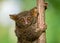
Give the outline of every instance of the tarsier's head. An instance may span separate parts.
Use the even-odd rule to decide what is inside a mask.
[[[37,19],[37,9],[35,8],[29,11],[25,11],[20,13],[16,15],[10,15],[10,18],[14,20],[16,22],[16,26],[23,27],[24,27],[24,28],[29,26],[34,23],[36,23]]]

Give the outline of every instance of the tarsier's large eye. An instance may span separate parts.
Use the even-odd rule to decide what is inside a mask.
[[[31,20],[31,17],[28,17],[27,20]]]
[[[21,17],[20,22],[24,22],[24,19],[22,18]]]

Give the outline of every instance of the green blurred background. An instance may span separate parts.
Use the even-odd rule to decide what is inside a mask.
[[[36,0],[0,0],[0,43],[17,43],[17,37],[16,37],[14,32],[15,28],[15,24],[14,21],[9,18],[9,14],[16,14],[23,11],[28,10],[36,6]],[[47,3],[48,1],[48,9],[46,11],[46,22],[47,26],[46,35],[47,43],[60,43],[60,0],[46,0]]]

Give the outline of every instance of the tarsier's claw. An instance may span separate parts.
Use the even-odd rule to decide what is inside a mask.
[[[45,8],[46,10],[47,8],[48,3],[46,3],[44,4]]]

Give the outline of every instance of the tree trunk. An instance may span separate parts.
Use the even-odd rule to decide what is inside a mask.
[[[41,30],[45,29],[46,24],[45,23],[45,8],[47,5],[47,3],[45,3],[45,0],[37,0],[37,6],[39,15],[38,18],[38,24],[37,24],[38,26]],[[38,43],[46,43],[46,31],[44,31],[41,35],[38,40]]]

